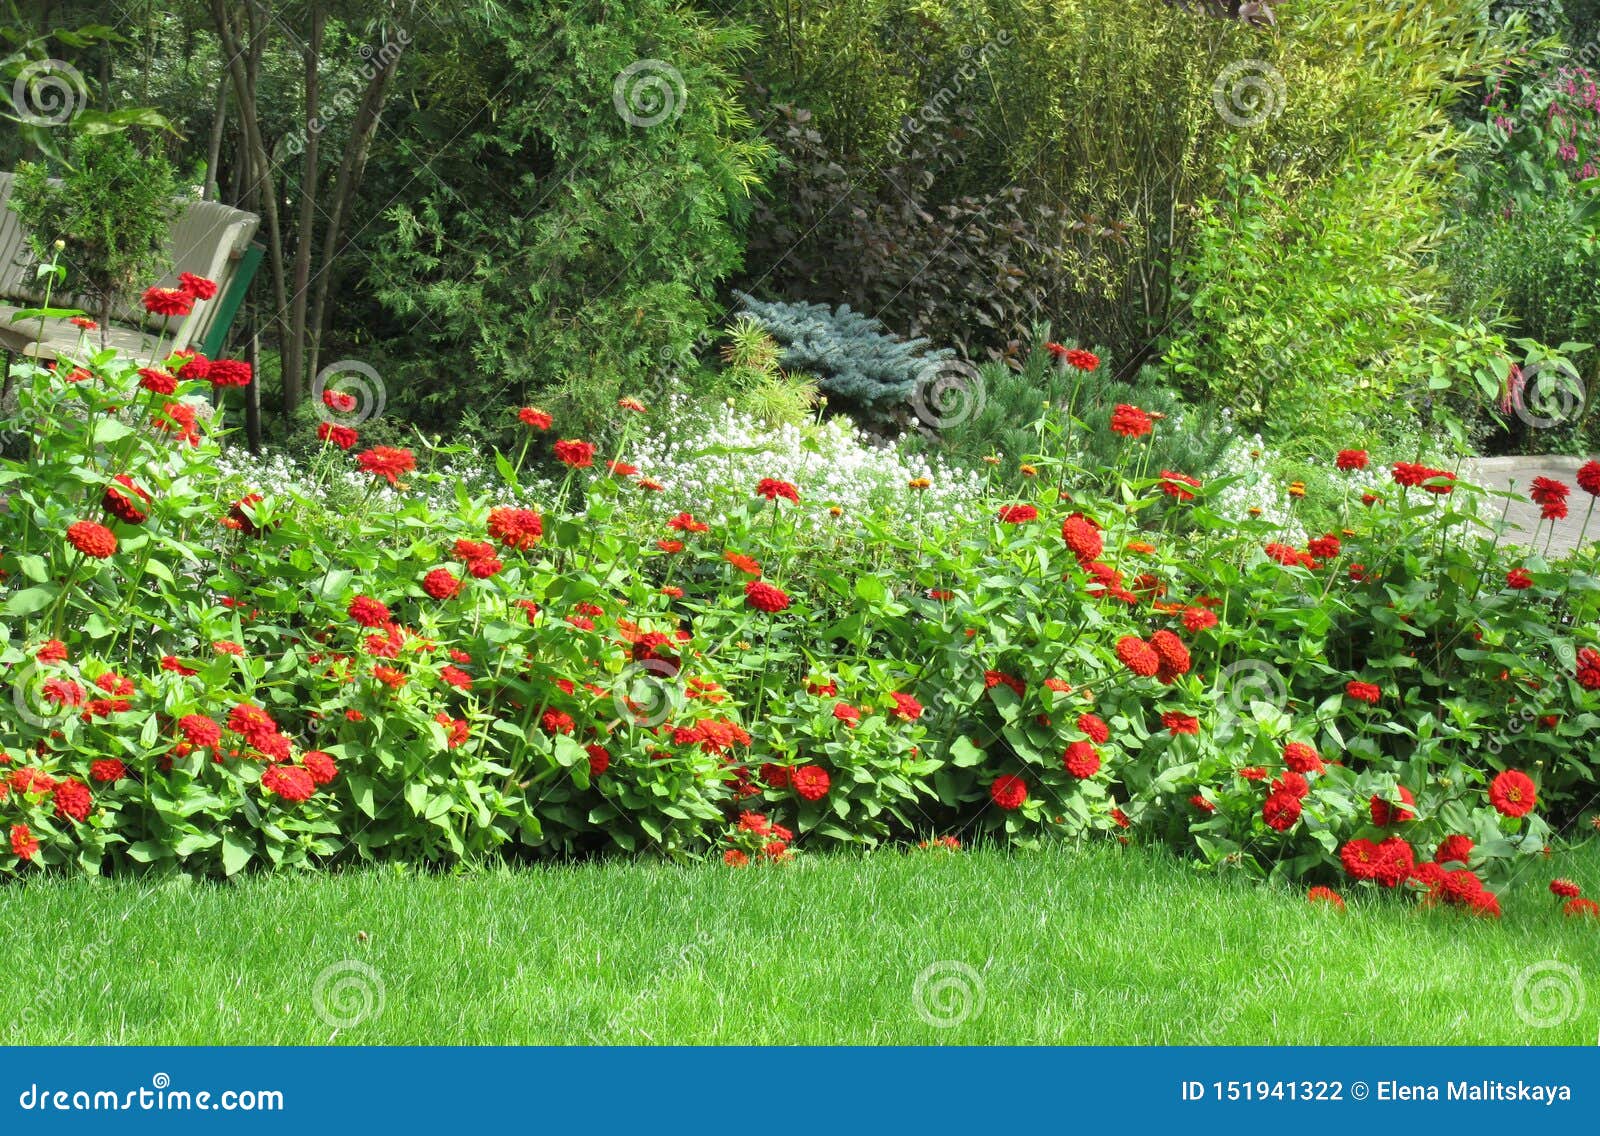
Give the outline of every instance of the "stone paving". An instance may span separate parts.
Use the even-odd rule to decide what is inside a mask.
[[[1550,544],[1550,556],[1554,558],[1576,549],[1590,503],[1590,496],[1576,485],[1576,472],[1587,458],[1545,455],[1479,458],[1468,461],[1462,477],[1492,489],[1503,489],[1514,483],[1515,491],[1525,496],[1534,478],[1542,476],[1561,480],[1573,489],[1568,499],[1569,515],[1566,520],[1557,522],[1553,539]],[[1507,516],[1513,527],[1508,531],[1508,539],[1528,544],[1536,527],[1541,527],[1536,549],[1543,553],[1549,526],[1540,519],[1540,506],[1526,501],[1512,501]],[[1597,507],[1584,540],[1589,545],[1600,539],[1600,507]]]

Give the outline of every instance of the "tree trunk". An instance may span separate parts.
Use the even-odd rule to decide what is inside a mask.
[[[305,134],[294,262],[289,332],[282,346],[282,369],[286,398],[291,386],[297,393],[304,385],[308,297],[313,246],[321,125],[318,121],[320,106],[319,73],[327,13],[321,0],[311,0],[310,13],[311,30],[305,53]]]
[[[276,188],[272,177],[270,157],[263,141],[256,105],[256,80],[265,46],[266,28],[256,20],[257,0],[246,0],[245,11],[248,33],[248,62],[224,0],[210,0],[211,12],[231,79],[247,156],[251,166],[250,188],[258,197],[267,225],[267,257],[272,278],[275,310],[272,319],[279,329],[280,345],[288,340],[286,318],[288,302],[284,252]],[[300,400],[299,377],[286,372],[283,377],[284,411],[292,414]]]
[[[385,29],[383,45],[375,57],[380,67],[369,80],[352,125],[335,183],[322,243],[322,265],[318,275],[316,296],[310,319],[309,371],[314,374],[319,367],[321,347],[331,316],[329,299],[335,275],[334,264],[341,251],[344,227],[363,178],[365,166],[389,89],[408,39],[403,29]]]
[[[216,201],[220,199],[218,176],[221,154],[226,132],[226,117],[228,101],[229,73],[225,67],[219,76],[214,104],[214,112],[208,144],[206,180],[204,194],[205,200]]]

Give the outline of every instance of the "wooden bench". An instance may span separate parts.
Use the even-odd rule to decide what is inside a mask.
[[[185,271],[215,281],[219,290],[211,301],[197,301],[191,314],[167,328],[166,350],[197,349],[210,358],[222,353],[229,330],[262,257],[262,249],[251,242],[260,222],[258,216],[217,203],[186,198],[170,226],[166,249],[172,270],[155,285],[177,288],[179,272]],[[46,320],[41,341],[39,321],[11,322],[18,311],[41,306],[44,296],[35,268],[37,260],[17,214],[8,208],[15,175],[0,172],[0,350],[51,360],[74,352],[81,340],[79,331],[64,320]],[[136,296],[114,310],[112,325],[106,328],[106,345],[135,356],[147,354],[155,345],[164,320],[147,314]],[[95,304],[69,292],[51,296],[51,308],[81,308],[93,318]],[[93,351],[100,348],[99,331],[83,340]]]

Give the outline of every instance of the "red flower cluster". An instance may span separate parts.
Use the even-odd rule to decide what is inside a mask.
[[[770,614],[780,612],[788,608],[791,602],[790,596],[780,589],[759,580],[750,580],[745,583],[745,592],[747,604],[751,607]]]
[[[1012,775],[1002,775],[994,779],[990,786],[990,794],[992,802],[1003,810],[1013,811],[1021,807],[1026,801],[1028,796],[1026,782],[1020,777]]]
[[[137,525],[147,520],[147,512],[140,506],[150,504],[151,495],[135,483],[128,474],[117,474],[113,479],[113,484],[107,487],[101,502],[106,511],[125,523]]]
[[[1336,468],[1343,471],[1350,471],[1366,469],[1369,459],[1367,450],[1353,449],[1344,449],[1337,452],[1336,460]]]
[[[67,530],[67,540],[84,556],[96,559],[105,559],[114,555],[118,547],[117,538],[110,530],[95,522],[84,520],[73,523]]]
[[[564,439],[556,442],[553,448],[556,459],[571,469],[592,467],[596,448],[593,443],[574,439]]]
[[[1185,474],[1169,470],[1162,470],[1160,474],[1162,491],[1167,495],[1183,502],[1191,501],[1196,497],[1191,488],[1200,488],[1201,482],[1197,479]]]
[[[756,487],[756,494],[770,501],[781,499],[796,503],[801,500],[796,486],[786,481],[770,478],[762,478]]]
[[[486,529],[490,536],[499,540],[503,546],[523,551],[531,550],[536,547],[543,534],[542,517],[536,510],[519,508],[499,507],[490,510]]]
[[[399,476],[412,471],[417,467],[412,450],[380,445],[358,454],[356,459],[360,470],[385,479],[392,485],[397,485]]]
[[[1114,408],[1110,421],[1110,431],[1128,438],[1137,438],[1149,434],[1154,426],[1148,413],[1139,408],[1126,404],[1117,404]]]

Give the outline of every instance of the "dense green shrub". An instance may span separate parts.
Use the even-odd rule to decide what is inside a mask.
[[[104,326],[115,308],[127,302],[137,285],[164,272],[169,223],[176,212],[176,183],[169,164],[158,157],[144,157],[127,135],[119,133],[77,135],[73,140],[61,169],[45,162],[20,163],[9,207],[17,213],[41,262],[56,260],[55,241],[65,242],[58,262],[66,269],[70,288],[93,304],[93,313]]]
[[[518,3],[457,10],[454,26],[477,45],[470,93],[443,82],[425,94],[440,101],[471,97],[474,129],[431,148],[425,163],[411,148],[393,157],[412,165],[391,171],[399,197],[385,210],[367,278],[396,322],[378,336],[403,335],[432,349],[421,361],[398,360],[390,399],[411,415],[448,420],[467,406],[538,398],[590,416],[614,400],[621,387],[692,345],[715,315],[716,284],[738,266],[742,252],[735,231],[770,154],[734,94],[733,69],[754,38],[749,28],[709,18],[671,0],[653,0],[613,7],[602,22],[577,3]],[[391,130],[423,138],[456,110],[426,102],[401,111]],[[438,382],[435,360],[446,356],[473,364]],[[485,92],[493,94],[494,114],[479,116]]]

